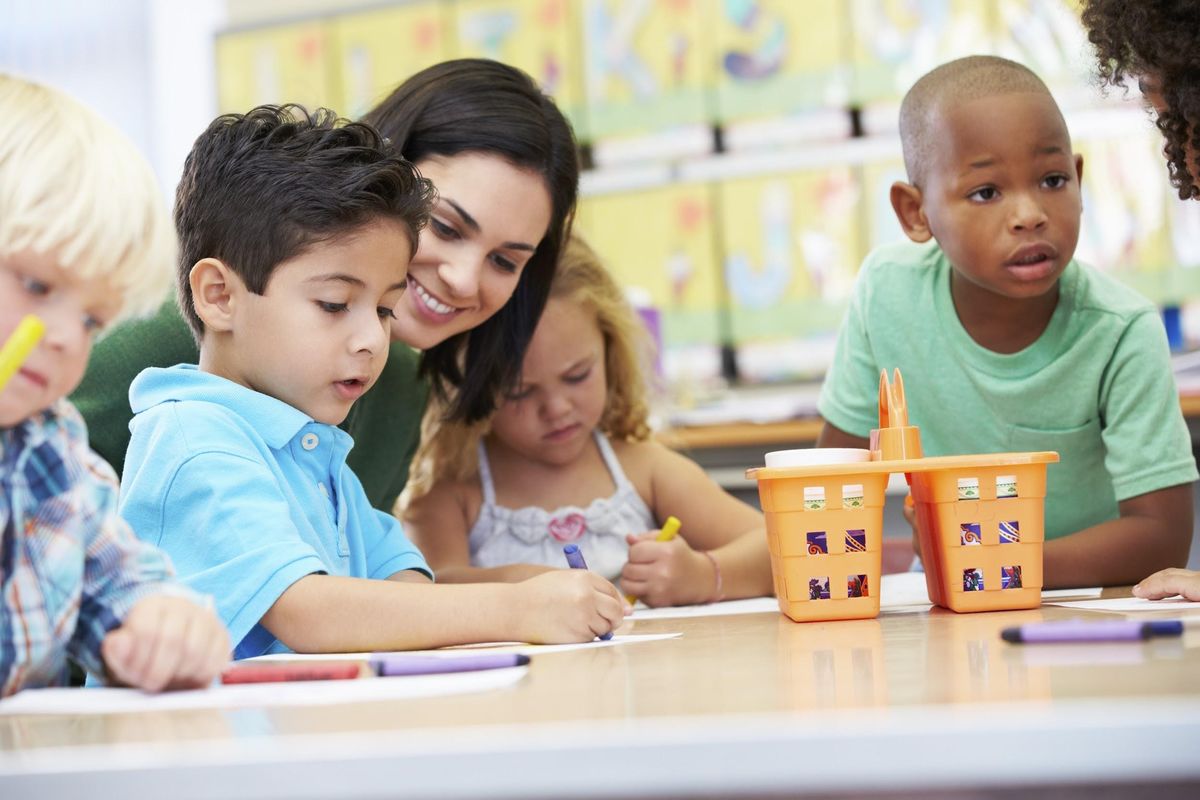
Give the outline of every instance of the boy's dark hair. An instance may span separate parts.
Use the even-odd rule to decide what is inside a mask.
[[[423,352],[420,374],[430,377],[434,393],[448,404],[448,419],[472,423],[485,418],[494,410],[497,398],[517,382],[524,354],[547,299],[558,259],[570,230],[578,190],[579,164],[574,135],[564,115],[527,74],[513,67],[486,59],[459,59],[436,64],[410,77],[363,118],[387,136],[403,156],[416,164],[428,157],[449,157],[466,153],[493,155],[542,176],[551,200],[550,227],[525,267],[511,299],[488,320]]]
[[[229,266],[254,293],[263,294],[278,264],[299,255],[315,243],[334,241],[383,218],[405,224],[413,254],[420,230],[428,220],[434,189],[408,162],[397,156],[371,125],[345,122],[325,108],[311,113],[297,105],[259,106],[244,114],[218,116],[198,138],[188,156],[176,194],[175,222],[180,241],[178,301],[184,317],[199,342],[204,327],[195,310],[189,282],[190,269],[203,258],[217,258]]]
[[[1081,17],[1099,58],[1098,71],[1102,81],[1113,86],[1121,85],[1126,77],[1147,78],[1156,82],[1168,110],[1157,117],[1157,126],[1166,139],[1165,152],[1171,182],[1181,199],[1200,198],[1200,180],[1188,158],[1189,146],[1192,154],[1200,153],[1200,5],[1194,0],[1160,0],[1136,2],[1125,0],[1086,0]]]

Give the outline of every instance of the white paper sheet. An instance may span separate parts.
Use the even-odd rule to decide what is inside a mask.
[[[1042,591],[1042,601],[1044,604],[1050,601],[1056,601],[1062,599],[1082,599],[1099,598],[1103,591],[1102,587],[1092,587],[1088,588],[1045,590]]]
[[[881,603],[881,613],[886,610],[916,606],[928,608],[932,605],[929,598],[924,572],[904,572],[883,575],[881,579],[880,599]]]
[[[547,645],[507,642],[484,643],[456,646],[433,650],[403,651],[409,654],[418,655],[445,655],[464,650],[486,650],[490,653],[518,653],[530,656],[560,651],[641,643],[649,641],[681,637],[682,633],[663,633],[659,634],[617,634],[609,641],[595,640],[591,642]],[[275,661],[329,661],[368,660],[372,653],[358,653],[290,654],[274,654],[261,656],[245,660],[254,662]]]
[[[0,702],[0,716],[19,714],[60,714],[69,715],[269,706],[338,704],[418,698],[492,690],[514,684],[526,674],[529,668],[524,666],[509,668],[448,674],[343,680],[304,681],[253,684],[215,685],[209,689],[151,694],[134,689],[114,688],[58,688],[25,690]]]
[[[1115,598],[1073,601],[1060,601],[1048,603],[1053,605],[1084,610],[1130,613],[1154,611],[1172,611],[1177,612],[1200,611],[1200,602],[1186,600],[1180,597],[1168,598],[1160,600],[1150,600],[1129,597],[1131,598]]]
[[[636,606],[631,620],[639,620],[701,617],[770,612],[779,613],[778,601],[773,597],[763,597],[734,600],[700,605],[652,608],[641,605]]]

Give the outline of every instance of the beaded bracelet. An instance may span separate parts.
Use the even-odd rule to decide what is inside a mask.
[[[723,599],[723,583],[721,570],[718,562],[711,552],[707,551],[699,551],[706,556],[713,566],[715,578],[715,590],[713,599],[708,602],[712,603],[719,602]]]

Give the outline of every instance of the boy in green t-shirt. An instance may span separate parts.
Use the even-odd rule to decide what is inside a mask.
[[[1171,371],[1164,333],[1154,305],[1111,278],[1073,260],[1080,227],[1082,158],[1074,154],[1062,114],[1042,81],[1027,68],[1003,58],[976,56],[950,62],[923,76],[906,95],[900,111],[900,131],[909,183],[893,184],[890,201],[910,242],[878,248],[864,262],[818,405],[826,422],[818,445],[866,447],[869,431],[877,425],[877,388],[881,369],[901,368],[914,424],[920,426],[926,455],[1041,450],[1058,450],[1062,461],[1048,473],[1044,575],[1046,587],[1131,584],[1153,571],[1186,563],[1192,532],[1191,482],[1198,476]]]

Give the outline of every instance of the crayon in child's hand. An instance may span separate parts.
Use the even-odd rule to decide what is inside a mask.
[[[569,544],[564,546],[563,551],[569,566],[572,569],[588,569],[587,565],[582,552],[576,544]],[[598,637],[603,641],[611,640],[613,635],[611,631]]]
[[[27,315],[21,321],[13,333],[0,350],[0,390],[2,390],[24,362],[43,335],[45,330],[44,323],[34,315]]]
[[[666,542],[672,540],[677,534],[681,526],[681,521],[676,517],[672,515],[667,518],[655,540],[659,542]],[[638,598],[631,594],[627,594],[626,599],[631,606],[635,604]]]

